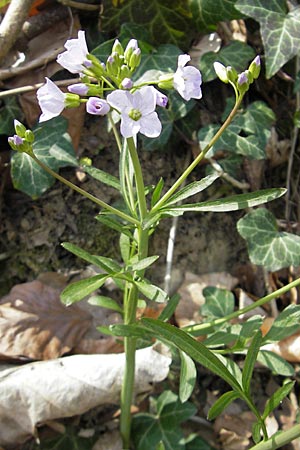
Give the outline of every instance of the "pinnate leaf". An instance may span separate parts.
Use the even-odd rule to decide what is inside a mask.
[[[291,265],[300,266],[300,237],[286,232],[279,232],[277,227],[276,220],[272,213],[265,209],[260,208],[248,214],[238,221],[237,225],[237,229],[239,233],[247,242],[248,249],[250,258],[253,264],[261,265],[272,272]]]

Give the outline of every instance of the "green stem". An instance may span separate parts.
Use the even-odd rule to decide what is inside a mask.
[[[130,337],[124,337],[125,357],[125,366],[121,392],[121,405],[120,428],[123,444],[123,450],[128,450],[130,447],[131,423],[131,406],[133,398],[135,378],[135,366],[136,338]],[[137,198],[141,223],[147,213],[147,208],[144,184],[141,167],[139,161],[135,144],[133,138],[128,138],[127,143],[134,170]],[[124,296],[124,324],[133,324],[136,320],[136,312],[138,300],[138,290],[136,286],[131,283],[127,283]],[[137,254],[139,260],[148,256],[148,242],[149,238],[148,231],[142,229],[140,224],[137,228]],[[138,278],[143,276],[144,272],[135,272],[133,278]]]
[[[79,193],[90,200],[95,203],[102,208],[118,216],[124,220],[135,225],[139,223],[137,220],[123,212],[113,207],[84,190],[74,184],[66,179],[55,172],[36,157],[32,151],[29,155],[34,159],[34,160],[41,168],[61,182],[68,186],[70,188]]]
[[[199,154],[195,159],[187,168],[172,186],[164,195],[154,206],[151,211],[151,214],[154,213],[160,209],[175,192],[182,184],[188,176],[205,156],[206,154],[216,142],[222,134],[232,121],[238,110],[242,101],[243,97],[241,95],[236,102],[234,107],[225,121],[218,131],[214,136],[209,143]]]
[[[260,443],[252,447],[251,446],[251,450],[274,450],[280,448],[281,448],[296,439],[300,437],[300,424],[297,424],[290,429],[270,437],[267,441],[260,442]]]
[[[244,314],[282,295],[289,291],[291,289],[300,285],[300,278],[299,278],[270,294],[269,294],[248,306],[239,310],[235,311],[232,313],[226,316],[207,323],[197,324],[198,325],[187,326],[183,328],[187,333],[192,333],[205,330],[215,326],[220,325],[227,322],[232,319]]]
[[[129,137],[131,138],[127,138],[127,143],[132,162],[133,163],[136,185],[137,195],[140,213],[141,221],[144,219],[147,213],[147,207],[145,193],[145,189],[142,172],[139,160],[135,143],[133,137]]]

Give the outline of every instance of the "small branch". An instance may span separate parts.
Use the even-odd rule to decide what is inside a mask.
[[[0,64],[16,41],[22,28],[23,24],[28,16],[29,11],[32,4],[34,0],[11,0],[11,2],[3,20],[0,25]]]
[[[208,159],[211,165],[222,178],[234,186],[242,190],[247,190],[251,187],[250,186],[249,184],[245,182],[241,182],[237,180],[224,171],[220,165],[214,159],[210,158]]]

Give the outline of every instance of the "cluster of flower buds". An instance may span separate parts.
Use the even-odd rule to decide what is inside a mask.
[[[229,66],[225,66],[219,62],[214,62],[214,68],[217,75],[219,79],[223,82],[232,84],[239,94],[242,95],[247,91],[254,80],[258,78],[260,73],[261,67],[260,57],[256,56],[249,66],[249,68],[243,72],[242,71],[239,75],[233,67]]]
[[[14,136],[8,138],[8,141],[12,149],[19,152],[30,153],[32,148],[32,145],[34,141],[34,135],[32,131],[28,129],[21,123],[17,120],[15,118],[14,123],[15,132]]]

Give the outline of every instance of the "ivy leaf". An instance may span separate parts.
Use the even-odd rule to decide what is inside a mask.
[[[247,242],[250,259],[253,264],[261,265],[270,271],[275,271],[291,265],[300,266],[300,236],[285,232],[279,232],[277,227],[276,220],[272,213],[265,209],[260,208],[248,214],[238,221],[237,225],[237,229],[239,233]]]
[[[57,172],[59,168],[71,165],[76,166],[77,162],[70,136],[67,132],[67,122],[63,117],[58,117],[44,123],[34,130],[35,138],[33,145],[33,149],[36,157],[52,169]],[[24,192],[35,199],[40,196],[54,183],[55,179],[41,168],[31,157],[24,153],[15,152],[12,157],[11,166],[11,171],[14,187]],[[63,156],[58,158],[60,151]]]
[[[246,110],[238,114],[216,143],[209,152],[214,154],[219,150],[223,150],[248,157],[252,159],[265,159],[265,148],[271,133],[270,129],[275,119],[274,113],[264,102],[256,101],[251,104]],[[219,128],[219,125],[212,124],[199,130],[198,138],[202,149],[208,144]]]
[[[103,0],[103,13],[101,19],[103,32],[115,32],[120,29],[120,25],[128,22],[144,26],[147,29],[150,36],[150,43],[155,45],[167,42],[177,45],[187,46],[190,40],[193,29],[193,24],[188,4],[185,0],[158,0],[154,1],[126,0],[115,4],[110,0]]]
[[[300,305],[292,305],[294,304],[288,306],[277,316],[270,329],[264,338],[264,342],[276,342],[286,338],[290,336],[299,330],[300,314]]]
[[[201,314],[206,317],[207,317],[208,321],[218,318],[222,318],[227,315],[233,312],[235,302],[233,294],[228,290],[210,286],[203,289],[203,294],[205,298],[205,304],[201,308]]]
[[[276,74],[283,65],[299,53],[300,39],[299,31],[300,23],[300,8],[296,7],[288,13],[287,2],[284,0],[238,0],[235,5],[238,10],[260,23],[260,30],[265,51],[266,61],[266,77],[269,78]]]
[[[214,29],[218,22],[223,21],[227,21],[234,19],[239,19],[243,17],[239,11],[235,7],[236,0],[216,0],[212,2],[211,0],[190,0],[190,6],[193,17],[198,29],[202,32],[206,30]]]
[[[157,412],[155,415],[146,413],[136,414],[133,418],[133,428],[132,435],[136,450],[154,450],[161,441],[163,443],[166,450],[185,450],[183,434],[179,426],[181,422],[185,421],[196,412],[195,406],[189,402],[181,403],[177,396],[173,393],[169,391],[164,391],[157,401]]]
[[[239,72],[243,71],[246,67],[247,63],[255,57],[255,53],[252,47],[240,41],[233,41],[228,44],[217,52],[207,52],[201,57],[200,66],[203,82],[211,81],[217,78],[216,72],[213,67],[213,63],[217,61],[221,63],[226,66],[234,65],[234,68]]]
[[[275,374],[285,376],[293,376],[295,372],[294,367],[290,364],[283,358],[276,354],[270,351],[261,349],[258,354],[257,360],[263,365],[269,369]]]
[[[14,123],[14,119],[22,117],[22,113],[20,108],[15,97],[12,96],[5,99],[4,104],[0,109],[0,134],[11,135],[15,134]]]

